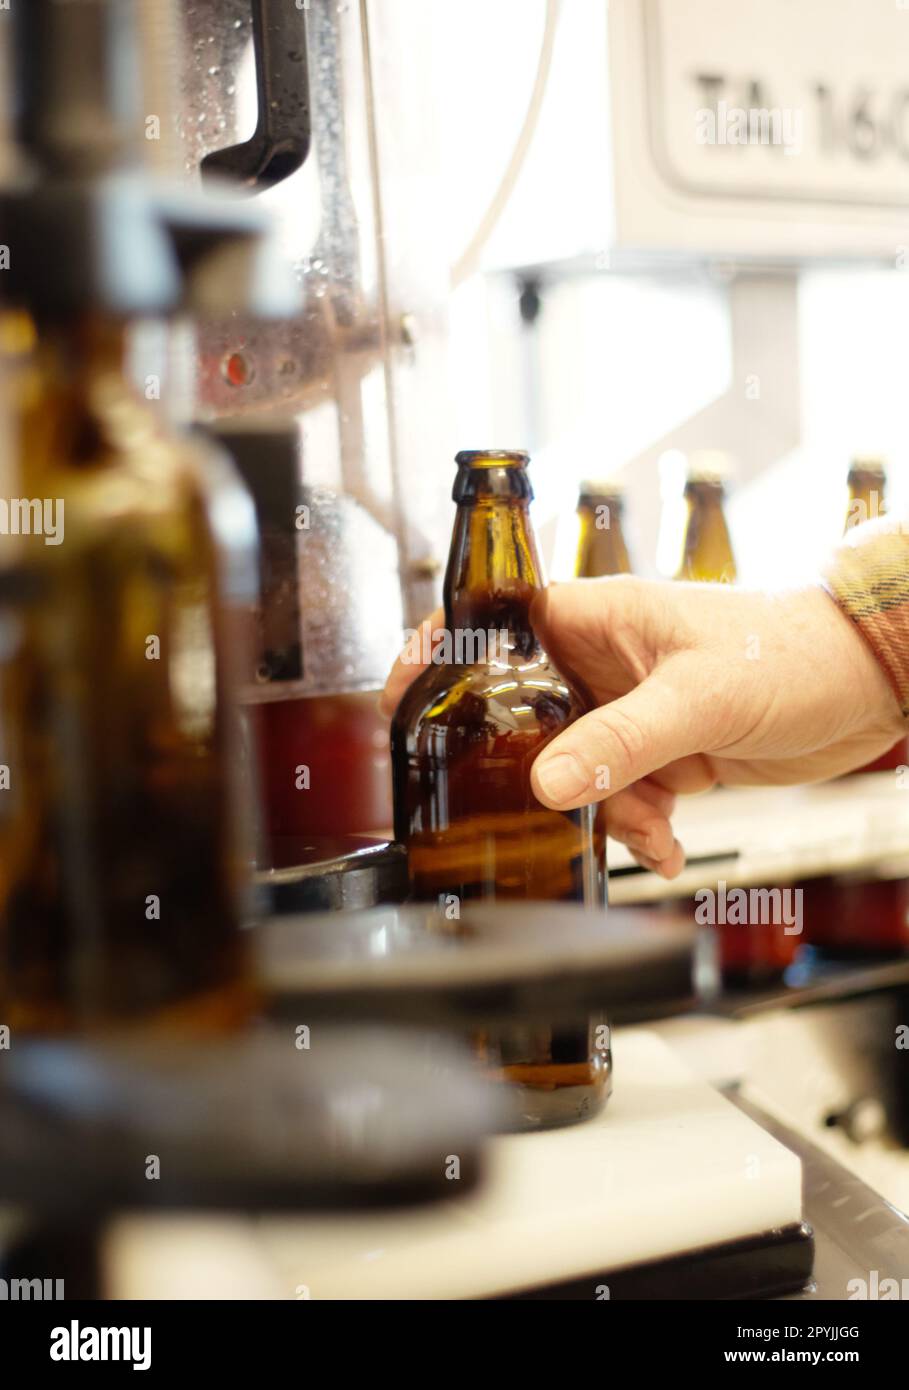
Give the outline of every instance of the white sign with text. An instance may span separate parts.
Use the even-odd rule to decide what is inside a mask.
[[[867,257],[893,259],[909,240],[909,0],[654,0],[613,0],[610,9],[610,62],[617,246],[760,257]]]

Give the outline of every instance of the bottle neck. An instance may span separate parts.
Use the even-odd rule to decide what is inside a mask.
[[[845,526],[846,531],[863,522],[885,514],[885,480],[883,476],[864,472],[850,475],[848,486],[849,496]]]
[[[631,568],[622,528],[623,503],[621,499],[613,496],[592,496],[584,494],[580,498],[577,510],[579,519],[578,548],[576,570],[578,577],[592,578],[630,572]]]
[[[737,577],[729,533],[724,514],[724,490],[717,485],[696,483],[687,485],[685,493],[687,513],[681,571],[677,577],[698,580],[732,582]]]
[[[459,503],[444,587],[445,624],[450,633],[466,629],[508,633],[507,648],[524,659],[541,652],[530,621],[530,608],[534,597],[545,585],[526,498],[481,495]]]

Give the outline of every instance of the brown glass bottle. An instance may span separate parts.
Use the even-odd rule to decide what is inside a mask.
[[[844,530],[845,534],[856,525],[885,514],[886,473],[883,462],[876,458],[859,457],[852,460],[847,477],[848,502]]]
[[[453,659],[429,666],[409,687],[394,716],[391,734],[396,836],[408,849],[413,895],[420,900],[533,899],[605,905],[604,841],[592,807],[566,813],[545,809],[530,791],[530,768],[543,745],[590,706],[586,694],[557,671],[537,640],[530,621],[530,606],[543,581],[528,509],[532,495],[525,453],[507,451],[471,451],[459,453],[453,494],[457,512],[444,588],[445,628]],[[522,1122],[527,1128],[569,1123],[593,1113],[606,1101],[612,1076],[609,1049],[597,1046],[597,1020],[495,1038],[504,1077],[515,1085]],[[458,648],[482,643],[487,633],[495,635],[482,660]]]
[[[632,572],[623,529],[624,496],[619,485],[611,482],[586,481],[582,483],[578,502],[579,534],[575,573],[578,578],[591,578]]]
[[[684,488],[685,516],[680,559],[675,578],[696,581],[735,583],[736,567],[729,532],[724,513],[725,491],[722,475],[709,467],[690,469]]]
[[[14,567],[6,573],[15,600],[3,613],[5,648],[0,674],[0,761],[10,768],[10,785],[0,796],[0,1017],[16,1031],[53,1032],[136,1024],[195,1034],[233,1026],[248,1016],[253,995],[239,919],[241,888],[249,867],[237,816],[236,778],[239,767],[231,664],[238,649],[243,604],[252,600],[254,527],[251,504],[225,463],[168,430],[128,383],[124,362],[126,326],[112,318],[90,317],[42,326],[35,360],[15,381],[18,489],[24,497],[53,499],[63,526],[62,543],[46,545],[40,536],[20,537]]]

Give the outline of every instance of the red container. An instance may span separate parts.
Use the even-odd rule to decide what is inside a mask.
[[[801,885],[804,891],[805,942],[835,958],[852,958],[901,955],[909,949],[909,883],[903,879],[873,879],[865,871],[837,877],[828,876],[806,881]],[[904,738],[879,757],[848,776],[893,771],[909,764],[909,740]]]
[[[804,939],[804,934],[786,934],[782,923],[751,923],[745,924],[722,923],[714,928],[718,939],[719,965],[723,985],[735,988],[762,988],[779,982],[788,966],[793,962]]]
[[[389,839],[393,819],[391,789],[388,721],[378,710],[378,691],[320,695],[261,704],[255,707],[263,813],[263,831],[267,843],[292,837],[318,837],[371,833]]]
[[[900,955],[909,950],[909,883],[906,879],[876,880],[857,874],[835,878],[828,876],[803,883],[804,941],[832,957],[847,958]]]
[[[901,766],[909,765],[909,739],[903,738],[894,747],[871,762],[847,775],[856,775],[873,772],[895,770]]]

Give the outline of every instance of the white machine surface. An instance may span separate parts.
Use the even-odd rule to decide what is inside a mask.
[[[540,1134],[503,1136],[493,1143],[488,1181],[474,1193],[431,1208],[355,1216],[265,1220],[258,1229],[268,1264],[288,1297],[425,1299],[487,1296],[654,1260],[800,1222],[802,1213],[800,1161],[703,1081],[697,1079],[657,1036],[638,1029],[616,1034],[616,1091],[602,1116],[578,1127]]]
[[[782,884],[818,875],[862,871],[871,877],[894,878],[909,875],[909,799],[904,791],[905,772],[896,770],[849,777],[821,784],[789,787],[718,788],[705,795],[680,798],[672,821],[686,852],[689,864],[675,880],[666,880],[645,870],[609,878],[609,902],[619,905],[687,897],[721,879],[729,886]],[[608,851],[610,873],[631,868],[635,863],[624,845],[610,841]]]
[[[502,1136],[492,1142],[487,1180],[473,1192],[460,1197],[454,1180],[452,1201],[413,1209],[319,1217],[124,1217],[113,1223],[106,1236],[104,1258],[112,1297],[180,1299],[436,1299],[491,1296],[636,1265],[789,1226],[802,1220],[802,1173],[799,1159],[693,1072],[664,1040],[643,1028],[615,1033],[616,1090],[602,1115],[580,1126],[539,1134]]]
[[[801,1221],[801,1173],[799,1160],[705,1083],[695,1078],[660,1039],[642,1029],[616,1035],[616,1091],[602,1115],[584,1125],[546,1133],[500,1137],[493,1145],[488,1181],[472,1195],[420,1212],[265,1222],[261,1234],[290,1287],[305,1286],[312,1298],[448,1298],[486,1296],[649,1261]]]
[[[909,1214],[909,1152],[888,1131],[880,1095],[884,1051],[891,1043],[893,1024],[887,996],[883,994],[794,1009],[769,1009],[746,1019],[712,1018],[698,1014],[679,1016],[654,1025],[659,1034],[694,1073],[715,1085],[739,1084],[743,1097],[819,1148],[898,1209]],[[830,1122],[834,1116],[854,1117],[860,1128]]]

